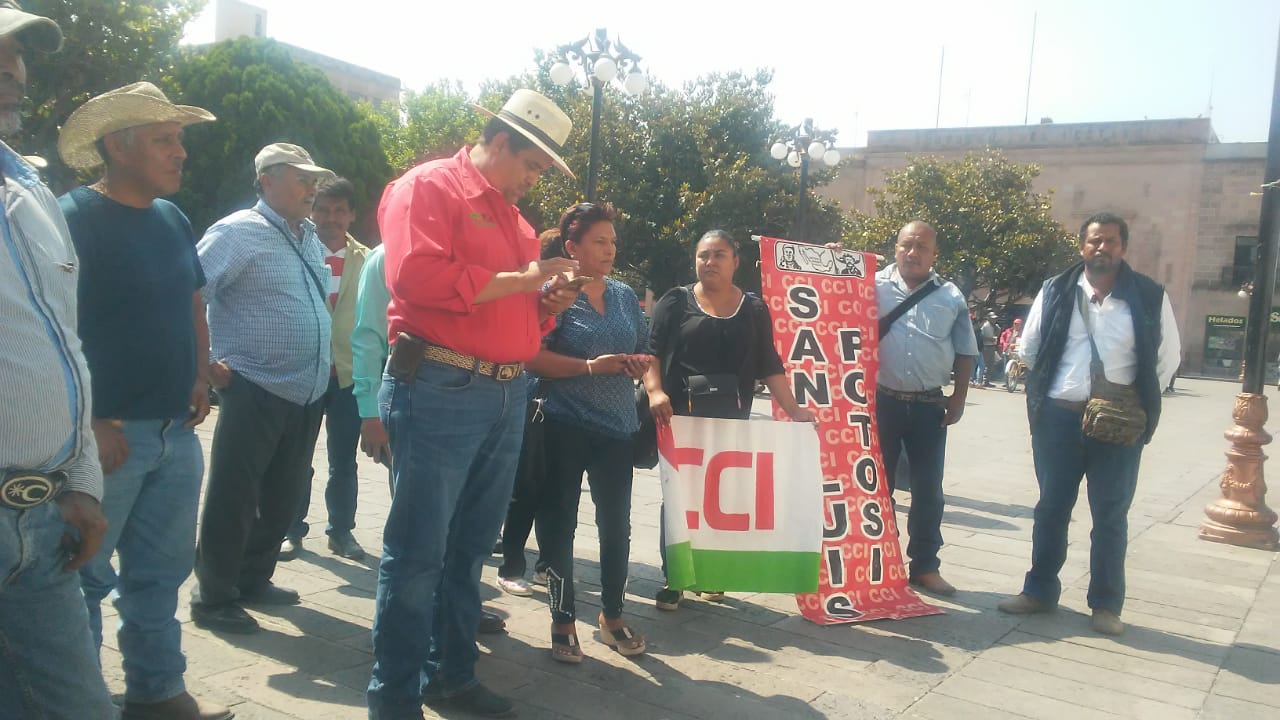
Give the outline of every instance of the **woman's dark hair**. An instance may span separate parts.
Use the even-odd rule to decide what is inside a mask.
[[[558,231],[560,238],[564,241],[580,242],[588,229],[598,222],[613,222],[617,216],[617,212],[610,203],[596,203],[584,202],[571,207],[563,213],[560,219]]]
[[[499,118],[495,117],[490,119],[483,129],[482,136],[485,144],[490,144],[499,133],[504,132],[509,135],[508,144],[511,153],[518,153],[524,150],[535,147],[534,143],[522,133],[516,130],[510,125]]]
[[[709,239],[713,239],[722,241],[731,247],[733,256],[738,257],[740,248],[737,241],[726,231],[722,229],[713,229],[703,234],[699,240],[698,244]]]
[[[560,257],[565,257],[565,251],[563,242],[561,240],[560,230],[557,228],[551,228],[541,233],[538,237],[540,249],[540,259],[545,260]]]

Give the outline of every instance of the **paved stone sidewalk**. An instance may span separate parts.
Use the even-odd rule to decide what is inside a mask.
[[[1139,489],[1131,516],[1126,635],[1116,640],[1091,633],[1086,608],[1088,515],[1083,494],[1077,508],[1060,612],[1029,618],[1006,617],[993,609],[1001,597],[1018,590],[1029,560],[1031,513],[1037,495],[1022,395],[994,389],[973,391],[963,423],[953,428],[949,448],[943,573],[962,590],[941,616],[823,628],[800,619],[790,596],[732,594],[723,605],[688,600],[676,613],[657,612],[651,599],[659,583],[657,547],[658,483],[652,472],[636,475],[628,619],[648,637],[650,652],[633,662],[602,646],[591,624],[598,612],[598,551],[589,498],[584,496],[577,542],[580,630],[588,660],[578,667],[555,664],[549,656],[549,618],[543,593],[531,599],[503,595],[493,586],[495,562],[485,569],[485,602],[508,617],[509,634],[483,637],[479,676],[493,688],[517,699],[520,718],[637,719],[734,718],[933,718],[937,720],[1023,718],[1263,718],[1280,716],[1280,563],[1268,553],[1203,542],[1195,538],[1203,505],[1216,496],[1235,384],[1180,380],[1178,394],[1167,398],[1161,429],[1145,453]],[[336,558],[325,550],[323,484],[314,486],[310,534],[300,559],[281,565],[275,581],[303,593],[302,606],[256,613],[265,631],[252,637],[220,636],[190,626],[185,590],[180,607],[191,691],[234,705],[239,718],[362,718],[371,661],[370,635],[377,561],[357,563]],[[385,470],[362,458],[357,540],[376,549],[389,500]],[[122,691],[120,657],[110,637],[102,661],[113,691]],[[326,477],[322,446],[316,452],[317,477]],[[200,430],[207,449],[215,416]]]

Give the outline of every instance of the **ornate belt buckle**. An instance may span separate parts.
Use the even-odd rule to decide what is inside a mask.
[[[513,379],[519,374],[520,368],[519,364],[501,364],[497,366],[497,372],[496,379],[500,381],[509,381]]]
[[[53,479],[45,475],[27,472],[23,472],[6,477],[0,483],[0,502],[13,509],[24,510],[41,505],[51,500],[59,488],[59,484]]]

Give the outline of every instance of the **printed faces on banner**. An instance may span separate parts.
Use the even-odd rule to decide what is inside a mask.
[[[860,253],[840,250],[833,250],[820,246],[782,241],[776,241],[774,245],[774,257],[776,265],[779,270],[838,276],[846,276],[861,278],[866,277],[864,255]]]

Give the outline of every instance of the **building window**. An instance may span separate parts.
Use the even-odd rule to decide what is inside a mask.
[[[1258,242],[1257,237],[1249,236],[1236,236],[1235,241],[1235,248],[1232,268],[1231,283],[1232,287],[1239,287],[1254,279]]]
[[[254,15],[255,26],[254,33],[254,37],[260,38],[264,36],[264,16],[260,13]]]

